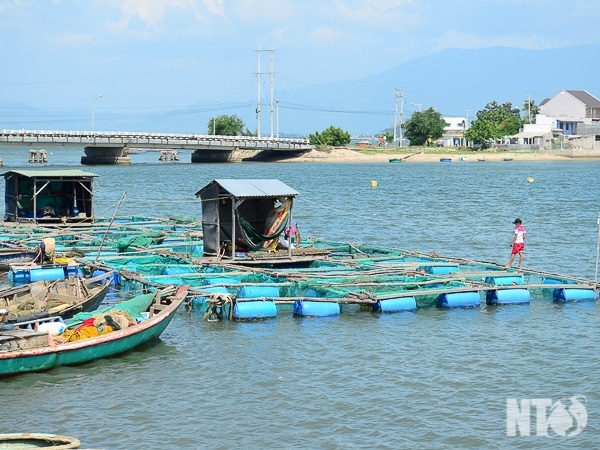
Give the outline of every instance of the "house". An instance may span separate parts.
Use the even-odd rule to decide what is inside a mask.
[[[553,127],[561,130],[564,135],[578,135],[578,124],[600,122],[600,100],[586,91],[576,90],[563,90],[550,99],[544,99],[539,106],[539,113],[547,117],[552,117],[554,120]]]
[[[466,145],[464,138],[464,133],[468,126],[466,117],[444,117],[443,119],[447,124],[444,128],[444,133],[442,137],[438,142],[438,146],[457,146]]]

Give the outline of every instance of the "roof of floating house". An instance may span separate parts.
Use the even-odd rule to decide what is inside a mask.
[[[207,185],[194,194],[198,197],[204,190],[216,184],[229,193],[238,198],[283,197],[296,197],[299,193],[295,190],[284,183],[276,179],[215,179]]]
[[[89,172],[85,172],[77,169],[56,169],[54,170],[14,170],[8,171],[2,174],[5,178],[6,177],[11,174],[16,174],[27,177],[36,178],[48,177],[53,178],[74,178],[97,177],[98,175]]]

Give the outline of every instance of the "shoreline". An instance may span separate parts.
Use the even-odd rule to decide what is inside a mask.
[[[427,150],[417,149],[401,152],[397,148],[388,150],[373,148],[365,150],[342,147],[334,147],[327,150],[313,150],[298,157],[280,162],[336,162],[387,162],[394,157],[403,159],[402,163],[417,162],[440,162],[440,158],[451,158],[453,162],[461,163],[480,162],[478,158],[485,157],[485,162],[507,162],[503,158],[512,158],[511,162],[526,161],[537,161],[541,162],[558,161],[573,161],[596,160],[600,158],[574,158],[566,156],[535,152],[487,151],[447,150]]]

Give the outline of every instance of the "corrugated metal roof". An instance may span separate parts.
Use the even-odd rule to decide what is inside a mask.
[[[275,179],[216,179],[195,194],[197,197],[205,189],[214,183],[216,183],[222,188],[237,198],[264,197],[296,197],[298,192],[279,180]]]
[[[37,178],[48,177],[61,177],[66,178],[71,177],[75,178],[90,177],[97,177],[98,175],[92,173],[86,172],[76,169],[55,169],[51,170],[12,170],[1,174],[5,177],[10,174],[18,174],[27,177]]]

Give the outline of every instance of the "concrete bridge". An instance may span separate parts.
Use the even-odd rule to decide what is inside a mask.
[[[81,157],[81,163],[86,165],[131,164],[128,154],[129,149],[154,149],[191,150],[191,163],[232,162],[235,151],[249,156],[245,160],[268,161],[287,159],[299,156],[315,148],[305,139],[274,138],[258,137],[202,135],[192,134],[176,134],[132,132],[51,131],[22,130],[0,130],[0,146],[5,145],[15,146],[19,145],[30,146],[48,145],[69,146],[83,146],[85,155]]]

